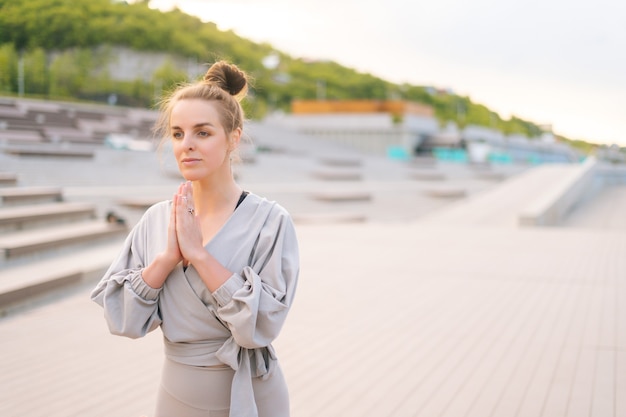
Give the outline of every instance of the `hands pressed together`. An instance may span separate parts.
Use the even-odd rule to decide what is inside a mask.
[[[176,263],[182,261],[191,262],[198,257],[204,250],[202,243],[202,236],[200,224],[195,212],[192,187],[191,182],[187,181],[179,186],[177,193],[173,197],[172,207],[168,229],[168,246],[166,252],[169,259],[176,259]]]
[[[183,260],[184,265],[192,264],[209,290],[214,291],[233,274],[213,258],[205,249],[203,245],[203,239],[200,221],[195,212],[192,186],[190,181],[181,184],[177,192],[173,197],[172,208],[168,226],[168,240],[166,249],[142,270],[142,278],[151,288],[161,288],[172,270]]]

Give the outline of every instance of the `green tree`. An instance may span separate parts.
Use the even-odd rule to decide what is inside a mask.
[[[177,85],[187,81],[187,74],[176,67],[171,59],[167,59],[153,74],[152,82],[155,87],[155,98],[159,98],[165,91],[169,91]]]
[[[18,56],[13,45],[9,42],[4,44],[0,45],[0,92],[9,93],[15,92],[17,88],[16,84],[17,80],[17,76]]]
[[[59,97],[62,96],[79,96],[82,88],[88,83],[91,66],[92,51],[85,49],[66,50],[53,59],[50,68],[50,77],[51,81],[50,90],[51,95]]]
[[[47,58],[46,53],[42,48],[38,47],[24,53],[24,77],[25,93],[28,94],[43,95],[47,94],[48,80]]]

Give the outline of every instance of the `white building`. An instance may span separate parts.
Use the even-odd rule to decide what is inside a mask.
[[[417,103],[402,101],[390,101],[360,100],[344,101],[293,101],[291,113],[281,118],[281,124],[300,133],[347,145],[368,153],[385,155],[392,149],[401,149],[410,156],[426,137],[436,134],[439,130],[439,125],[431,107]]]

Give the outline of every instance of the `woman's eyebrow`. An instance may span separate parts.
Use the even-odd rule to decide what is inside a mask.
[[[193,126],[193,128],[203,127],[205,126],[214,127],[211,123],[207,122],[201,122],[203,123],[198,123]],[[183,130],[178,126],[171,126],[171,129],[174,130]]]

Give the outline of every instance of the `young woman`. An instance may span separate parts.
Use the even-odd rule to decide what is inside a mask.
[[[271,343],[278,336],[293,300],[299,272],[298,244],[291,217],[281,206],[241,189],[232,176],[231,161],[242,135],[243,115],[240,101],[247,91],[247,76],[234,65],[220,61],[210,67],[202,81],[179,88],[162,103],[158,131],[169,137],[178,166],[186,182],[180,185],[172,200],[159,203],[149,208],[128,236],[121,252],[92,293],[91,298],[103,308],[111,333],[134,338],[140,337],[160,326],[164,336],[165,360],[156,407],[156,417],[235,416],[283,417],[289,415],[289,402],[286,384]]]

